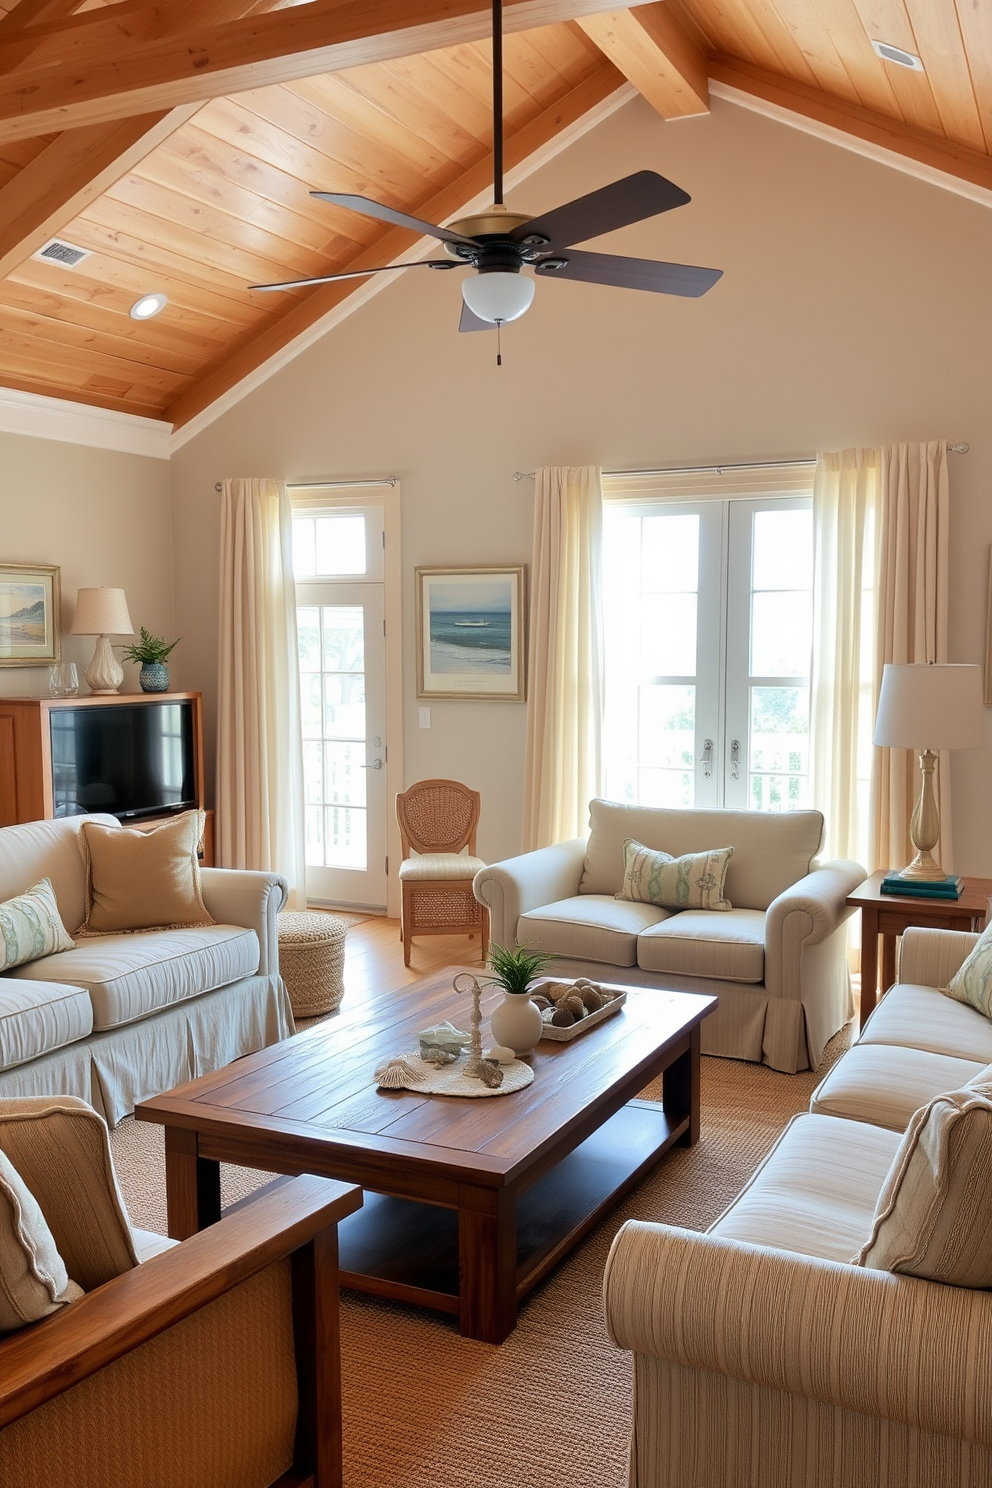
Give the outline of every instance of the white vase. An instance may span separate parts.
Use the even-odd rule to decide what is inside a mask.
[[[509,1047],[518,1056],[529,1053],[535,1048],[543,1033],[543,1022],[540,1009],[532,1002],[529,993],[510,993],[506,992],[502,1001],[492,1013],[490,1023],[492,1038],[495,1043]]]

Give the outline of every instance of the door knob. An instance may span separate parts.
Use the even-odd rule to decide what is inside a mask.
[[[740,754],[741,748],[739,740],[735,739],[731,741],[730,753],[731,765],[731,778],[737,781],[740,777]]]
[[[705,739],[702,757],[703,776],[709,779],[712,775],[713,755],[713,739]]]
[[[376,758],[370,762],[361,766],[364,769],[381,770],[383,767],[383,762],[381,758]]]

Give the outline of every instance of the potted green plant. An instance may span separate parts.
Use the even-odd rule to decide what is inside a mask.
[[[530,998],[530,985],[553,958],[552,954],[517,944],[512,948],[495,945],[490,948],[488,964],[493,974],[486,979],[488,985],[501,987],[504,993],[503,1001],[494,1011],[490,1020],[491,1032],[495,1043],[511,1048],[517,1056],[531,1052],[543,1033],[543,1021],[540,1011]]]
[[[166,643],[164,639],[153,636],[143,625],[140,629],[140,642],[122,649],[122,656],[127,660],[141,664],[139,680],[142,691],[148,693],[167,692],[170,684],[170,677],[167,658],[178,642]]]

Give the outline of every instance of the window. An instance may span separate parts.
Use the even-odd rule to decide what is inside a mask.
[[[719,806],[786,812],[809,804],[809,731],[812,630],[812,517],[810,496],[790,493],[678,500],[665,494],[607,499],[604,514],[604,595],[606,659],[605,790],[611,799],[658,806]],[[805,472],[791,491],[810,487]]]

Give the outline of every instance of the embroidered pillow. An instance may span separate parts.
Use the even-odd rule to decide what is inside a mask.
[[[624,841],[624,875],[622,887],[616,898],[649,903],[673,910],[694,909],[729,911],[733,906],[723,895],[725,876],[735,849],[730,847],[676,857],[664,852],[650,849],[634,839]]]
[[[197,855],[204,824],[204,813],[190,810],[146,832],[87,821],[82,824],[79,839],[85,865],[86,916],[82,930],[90,935],[156,928],[202,925],[215,923],[203,904]]]
[[[992,1287],[992,1250],[987,1239],[992,1231],[992,1100],[973,1086],[937,1096],[913,1115],[878,1198],[870,1238],[854,1260],[854,1264],[905,1274],[957,1286],[987,1289]]]
[[[992,924],[983,933],[965,961],[946,986],[938,989],[944,994],[956,1000],[972,1005],[986,1017],[992,1019]]]
[[[0,904],[0,972],[62,951],[74,949],[74,943],[66,931],[59,913],[51,880],[44,878],[21,895]]]
[[[70,1280],[50,1229],[37,1202],[6,1155],[0,1150],[0,1333],[11,1332],[39,1319],[83,1295],[81,1289]]]

